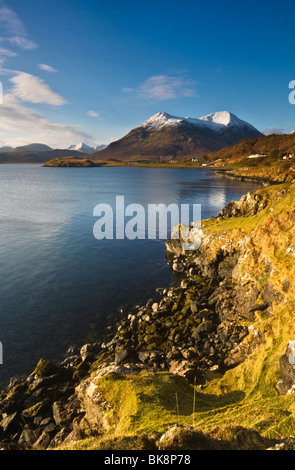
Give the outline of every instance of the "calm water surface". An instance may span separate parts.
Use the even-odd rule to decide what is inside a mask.
[[[165,257],[165,240],[96,240],[93,235],[93,226],[96,220],[93,216],[93,208],[100,203],[107,203],[114,207],[116,195],[125,195],[125,204],[138,203],[144,206],[153,203],[202,204],[202,219],[214,216],[229,202],[258,187],[254,184],[238,182],[221,177],[207,170],[127,168],[44,168],[38,165],[0,165],[0,338],[3,348],[3,363],[0,367],[0,386],[4,386],[10,377],[30,373],[41,357],[56,361],[62,360],[65,350],[72,344],[82,345],[87,341],[92,340],[109,324],[114,322],[121,307],[127,312],[133,305],[144,302],[153,295],[156,287],[164,287],[175,282]]]

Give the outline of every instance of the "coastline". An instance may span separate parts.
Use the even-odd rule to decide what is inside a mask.
[[[268,167],[252,167],[250,168],[226,166],[216,166],[212,164],[208,165],[197,164],[190,162],[144,163],[128,162],[124,163],[120,162],[95,162],[90,159],[79,160],[59,159],[55,159],[43,165],[45,167],[83,167],[87,168],[100,167],[108,167],[149,168],[158,168],[173,169],[178,168],[191,170],[194,169],[212,171],[219,175],[226,177],[230,179],[235,179],[244,182],[252,182],[260,184],[265,187],[271,185],[272,185],[295,181],[295,176],[292,171],[292,169],[284,170]]]
[[[57,365],[41,358],[36,368],[26,379],[12,379],[8,387],[1,394],[0,411],[2,415],[0,440],[4,447],[13,444],[22,448],[58,448],[93,436],[109,434],[113,424],[104,422],[115,412],[116,397],[119,391],[120,380],[135,381],[157,380],[157,387],[176,387],[177,393],[191,395],[193,387],[197,389],[201,400],[207,400],[202,391],[217,383],[220,391],[229,393],[230,387],[226,378],[261,348],[265,340],[265,333],[261,327],[255,326],[255,311],[272,314],[278,295],[267,283],[263,287],[257,283],[246,281],[237,272],[237,267],[243,262],[248,243],[248,235],[236,229],[243,218],[252,221],[266,211],[273,200],[273,190],[278,201],[285,197],[288,191],[283,185],[249,193],[239,201],[228,204],[217,217],[205,222],[202,244],[198,252],[184,253],[178,240],[167,240],[166,245],[171,268],[179,277],[179,286],[164,288],[159,297],[131,311],[128,316],[120,321],[103,341],[84,345],[80,350],[72,348],[67,351],[64,361]],[[271,447],[271,442],[260,436],[260,448]],[[170,415],[158,430],[162,434],[171,421]],[[192,426],[195,420],[191,417],[183,422]],[[233,402],[239,402],[246,392],[241,393]],[[156,423],[146,423],[143,417],[147,430]],[[257,443],[252,442],[249,448],[256,448]],[[109,392],[115,401],[111,405]],[[24,428],[20,423],[21,418],[25,420]],[[107,385],[108,395],[102,392]],[[149,445],[157,445],[149,438]],[[249,435],[245,429],[245,438]]]
[[[209,170],[214,172],[218,175],[231,179],[235,179],[244,182],[252,182],[260,184],[265,187],[272,185],[295,181],[295,176],[291,170],[282,170],[270,167],[255,167],[247,168],[239,166],[221,166],[210,164],[205,166],[201,164],[197,164],[190,161],[186,162],[168,162],[158,163],[148,162],[144,163],[130,162],[96,162],[88,158],[67,157],[63,158],[56,158],[40,165],[45,168],[59,167],[62,168],[99,168],[103,167],[110,168],[114,167],[141,168],[154,168],[177,169],[188,169]],[[32,163],[19,163],[26,165]],[[14,162],[10,164],[19,164]]]

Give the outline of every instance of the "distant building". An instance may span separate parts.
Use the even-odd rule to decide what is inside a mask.
[[[198,158],[192,158],[192,162],[198,162],[199,161]]]

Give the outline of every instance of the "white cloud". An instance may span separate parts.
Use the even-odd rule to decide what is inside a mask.
[[[10,82],[13,84],[12,93],[23,101],[27,102],[36,103],[41,103],[58,106],[62,105],[68,102],[61,96],[56,93],[42,80],[38,77],[24,72],[18,72],[14,77],[10,78]]]
[[[23,49],[33,49],[37,47],[37,44],[30,39],[23,23],[15,12],[6,6],[2,4],[0,8],[0,25],[4,31],[5,36],[1,36],[0,41],[7,41]]]
[[[7,58],[12,57],[17,55],[16,53],[5,48],[1,47],[0,48],[0,66],[1,68],[4,64],[6,62]]]
[[[195,81],[181,76],[175,75],[176,76],[167,75],[161,74],[163,75],[156,75],[152,76],[143,82],[137,89],[129,88],[124,88],[123,91],[130,93],[136,93],[142,98],[151,100],[160,101],[169,100],[178,98],[183,97],[191,97],[195,96]]]
[[[20,47],[21,49],[28,50],[32,50],[39,46],[37,46],[37,44],[30,39],[26,37],[19,36],[15,36],[13,37],[5,38],[1,38],[1,41],[7,41],[11,44]]]
[[[39,68],[44,71],[50,72],[52,73],[57,72],[57,70],[50,66],[45,64],[39,64]]]
[[[101,115],[95,111],[91,110],[90,109],[87,113],[88,116],[97,118],[98,117]]]
[[[23,24],[16,13],[14,12],[5,5],[0,6],[0,24],[1,24],[8,30],[14,33],[17,33],[23,36],[26,36],[26,32],[25,28]]]
[[[5,130],[5,144],[14,146],[16,140],[21,141],[20,134],[24,133],[23,140],[34,142],[39,141],[55,147],[64,148],[74,142],[78,142],[82,141],[92,143],[94,139],[88,134],[73,127],[63,124],[54,123],[48,120],[39,113],[26,107],[12,94],[5,94],[3,100],[1,107],[0,133]]]

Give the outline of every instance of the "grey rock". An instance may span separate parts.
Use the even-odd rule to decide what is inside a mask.
[[[53,403],[52,407],[53,417],[54,420],[57,426],[61,428],[68,426],[71,421],[71,413],[69,413],[65,407],[64,403],[60,401]]]
[[[129,355],[129,351],[127,349],[123,349],[123,350],[116,352],[115,358],[115,362],[117,365],[122,363],[123,362],[128,359]]]
[[[9,415],[3,420],[1,425],[2,427],[3,433],[6,433],[12,429],[15,424],[17,420],[18,414],[19,413],[15,412],[10,415]]]
[[[23,429],[23,431],[18,441],[18,444],[21,445],[25,445],[29,447],[32,447],[37,440],[38,440],[40,433],[38,430],[39,429],[34,430],[27,424],[26,424]]]
[[[40,436],[34,443],[33,446],[32,444],[33,449],[39,449],[43,450],[47,449],[51,441],[51,435],[44,431]]]

